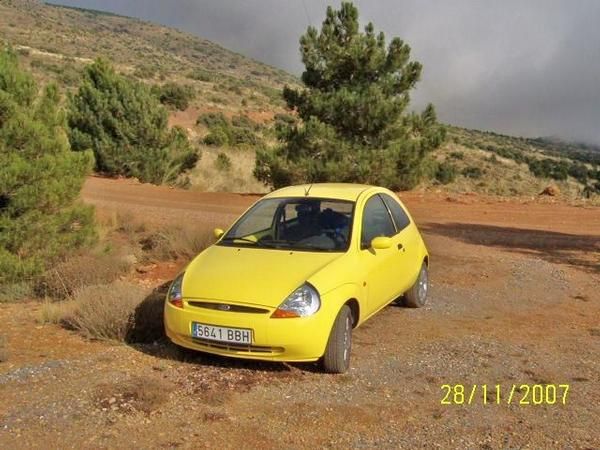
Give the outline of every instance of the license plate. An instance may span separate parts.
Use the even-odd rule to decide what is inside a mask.
[[[244,344],[252,344],[252,329],[222,327],[216,326],[193,322],[192,325],[192,337],[217,341]]]

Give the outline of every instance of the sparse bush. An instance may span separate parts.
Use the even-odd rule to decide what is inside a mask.
[[[60,301],[59,302],[46,300],[42,305],[38,314],[37,321],[42,324],[63,324],[63,321],[68,320],[74,313],[76,304],[72,300]],[[68,325],[65,321],[64,325]]]
[[[13,281],[15,282],[0,283],[0,303],[13,302],[22,300],[30,298],[34,295],[33,283],[30,281]]]
[[[261,141],[255,133],[251,130],[246,128],[231,127],[227,130],[229,134],[228,138],[230,145],[237,146],[256,146],[262,143]]]
[[[204,144],[212,146],[224,146],[228,145],[235,146],[255,146],[260,145],[261,141],[251,128],[257,125],[245,116],[233,116],[231,123],[224,115],[224,113],[206,113],[199,116],[196,123],[203,124],[209,128],[210,132],[203,140]]]
[[[532,159],[528,164],[529,169],[536,177],[545,178],[552,178],[556,180],[566,180],[568,176],[568,166],[566,162],[562,161],[556,161],[552,159],[546,158],[544,159]]]
[[[228,103],[226,98],[216,95],[212,95],[208,97],[208,100],[211,102],[219,104],[226,104]]]
[[[195,80],[205,82],[210,82],[214,80],[214,74],[208,71],[201,69],[196,69],[188,73],[187,77],[193,80]]]
[[[219,171],[228,172],[231,168],[232,165],[231,160],[225,153],[220,152],[217,156],[216,160],[215,161],[215,166]]]
[[[297,121],[296,117],[290,114],[282,113],[278,113],[274,115],[274,119],[276,122],[280,122],[289,125],[294,125]]]
[[[171,259],[174,260],[180,258],[188,259],[195,256],[214,242],[214,237],[211,231],[205,228],[201,228],[190,226],[173,226],[163,228],[163,229],[143,239],[141,243],[146,258],[153,260],[158,260],[162,261]]]
[[[203,143],[210,146],[215,146],[219,147],[229,145],[229,134],[227,129],[223,127],[213,127],[209,133],[203,139]]]
[[[482,177],[483,173],[482,169],[478,167],[474,166],[468,166],[462,170],[461,174],[465,177],[474,179],[478,179]]]
[[[86,68],[83,82],[77,94],[71,97],[69,114],[70,138],[73,149],[78,151],[92,149],[96,157],[96,170],[111,175],[121,175],[138,178],[142,181],[158,184],[175,182],[180,174],[194,166],[199,157],[198,153],[192,148],[184,130],[178,127],[168,128],[167,111],[145,85],[136,81],[127,79],[115,73],[109,63],[103,60],[98,60]]]
[[[143,66],[137,66],[133,72],[133,76],[138,78],[145,79],[149,79],[153,78],[156,74],[156,69],[150,66],[146,65],[141,65]]]
[[[0,284],[15,285],[38,275],[49,264],[72,251],[90,244],[96,238],[93,217],[93,209],[78,200],[82,185],[92,166],[93,158],[90,152],[72,153],[65,131],[66,125],[60,105],[60,97],[55,85],[48,85],[40,96],[34,78],[19,69],[16,55],[9,50],[0,50]]]
[[[453,159],[459,160],[463,160],[464,158],[464,152],[458,151],[452,151],[449,156]]]
[[[131,319],[137,306],[143,301],[148,294],[147,290],[138,285],[121,281],[109,284],[89,286],[79,290],[73,296],[73,309],[68,316],[61,319],[67,326],[76,330],[85,336],[94,339],[124,341],[127,335]]]
[[[159,99],[162,104],[170,106],[182,111],[186,110],[189,106],[190,102],[195,98],[195,92],[193,87],[180,85],[172,82],[169,82],[161,86],[153,88]]]
[[[114,254],[105,254],[97,255],[87,254],[70,258],[50,268],[40,277],[35,286],[35,293],[41,297],[49,297],[55,299],[62,299],[70,297],[77,291],[91,285],[107,284],[116,280],[130,269],[130,263]]]
[[[448,184],[454,181],[457,175],[457,171],[455,166],[447,162],[443,162],[437,165],[437,169],[435,173],[435,179],[439,182],[444,185]]]
[[[245,128],[252,130],[260,129],[260,126],[246,115],[241,114],[239,115],[234,115],[231,119],[231,123],[234,127]]]
[[[221,127],[225,128],[229,126],[229,122],[226,116],[221,112],[207,112],[209,113],[204,113],[200,115],[197,119],[196,123],[204,125],[210,129],[217,127]]]
[[[588,169],[584,164],[576,162],[570,165],[568,169],[568,174],[579,181],[579,182],[586,185],[588,178]]]
[[[152,343],[165,337],[164,329],[163,314],[165,299],[169,288],[172,281],[169,281],[156,288],[136,307],[130,322],[126,338],[126,341],[132,343]]]

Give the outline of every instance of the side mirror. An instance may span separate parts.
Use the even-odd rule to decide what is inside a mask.
[[[225,231],[219,228],[215,228],[213,232],[214,235],[216,239],[219,239],[223,236],[224,232]]]
[[[392,239],[388,237],[380,236],[379,237],[375,237],[371,242],[371,247],[374,249],[386,249],[391,247],[392,245]]]

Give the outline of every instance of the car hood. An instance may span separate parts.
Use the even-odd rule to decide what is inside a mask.
[[[234,247],[213,245],[197,256],[187,267],[183,282],[183,297],[188,298],[237,302],[273,307],[279,306],[287,296],[314,274],[342,255],[342,253],[320,252],[311,252],[245,247]]]

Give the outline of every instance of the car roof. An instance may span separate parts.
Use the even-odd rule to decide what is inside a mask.
[[[285,187],[272,192],[264,197],[267,198],[296,197],[317,198],[327,198],[354,201],[364,192],[371,189],[377,189],[373,186],[360,184],[340,183],[316,183],[312,184],[308,184]]]

